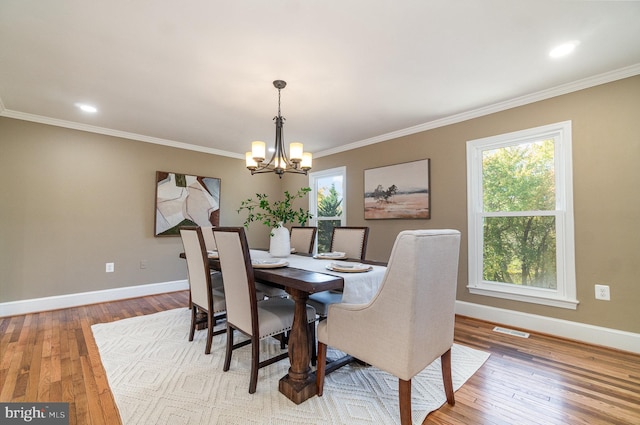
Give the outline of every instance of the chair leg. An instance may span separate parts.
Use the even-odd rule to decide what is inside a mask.
[[[205,354],[210,354],[211,350],[213,336],[214,330],[213,331],[214,325],[213,312],[208,310],[207,315],[207,341],[206,343]]]
[[[190,306],[191,312],[191,324],[189,336],[189,342],[193,341],[195,332],[196,324],[196,316],[197,318],[196,306],[192,305]]]
[[[259,364],[260,340],[256,335],[251,337],[252,352],[251,369],[249,393],[252,394],[256,392],[257,382],[258,376]]]
[[[326,359],[327,347],[325,343],[318,342],[317,357],[316,383],[317,389],[317,395],[322,397],[325,377],[326,367]]]
[[[226,331],[227,339],[227,344],[226,349],[225,360],[223,368],[223,371],[228,371],[230,367],[231,358],[233,349],[233,329],[228,323],[227,326],[227,333]]]
[[[399,403],[400,413],[401,425],[411,425],[412,421],[411,396],[411,381],[410,379],[406,381],[399,378]]]
[[[443,379],[444,387],[448,404],[453,406],[455,403],[454,393],[452,381],[451,364],[451,348],[441,356],[441,364]]]

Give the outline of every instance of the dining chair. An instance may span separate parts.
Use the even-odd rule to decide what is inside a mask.
[[[312,254],[315,243],[315,239],[317,231],[317,227],[313,226],[292,226],[290,230],[290,244],[293,252],[304,254]]]
[[[214,331],[215,322],[224,315],[226,310],[225,294],[213,288],[213,280],[217,278],[222,285],[221,273],[211,274],[205,245],[201,227],[181,227],[180,232],[187,264],[188,277],[190,296],[191,322],[189,336],[189,341],[193,341],[196,327],[205,323],[207,327],[207,338],[205,354],[210,354],[213,336],[223,333],[224,329]]]
[[[354,259],[362,261],[365,260],[368,239],[369,227],[333,227],[330,249],[331,252],[345,252],[347,258]]]
[[[318,396],[322,396],[325,376],[327,345],[332,347],[399,378],[399,406],[402,425],[411,423],[411,379],[440,356],[441,366],[447,402],[451,405],[455,404],[451,373],[451,350],[454,334],[454,309],[457,283],[460,234],[457,230],[442,229],[438,230],[417,230],[400,232],[394,244],[383,281],[377,293],[368,304],[351,304],[341,303],[330,305],[327,319],[317,324],[318,350],[317,382]]]
[[[248,344],[252,344],[252,354],[249,393],[254,393],[257,387],[258,369],[286,358],[289,354],[285,352],[260,362],[260,340],[270,337],[281,336],[286,332],[290,331],[293,323],[295,304],[293,300],[282,298],[270,298],[259,301],[256,296],[256,288],[254,280],[254,274],[244,228],[240,227],[218,227],[213,230],[216,240],[225,289],[225,295],[227,306],[227,342],[225,359],[223,370],[227,372],[230,368],[233,350]],[[311,341],[315,341],[315,311],[312,307],[306,306],[306,318],[312,337]],[[234,345],[234,333],[235,329],[250,338]],[[313,348],[310,343],[309,350]]]
[[[201,226],[202,233],[206,248],[206,250],[215,252],[217,249],[216,243],[212,231],[214,227],[215,226]]]
[[[217,248],[213,234],[212,229],[213,231],[214,226],[201,226],[202,233],[206,248],[206,251],[217,252]],[[212,276],[212,284],[214,289],[224,292],[224,290],[220,271],[214,269],[210,269]]]
[[[361,261],[365,260],[368,237],[369,227],[333,227],[330,249],[331,252],[344,252],[347,258]],[[320,320],[326,319],[329,305],[341,302],[342,298],[342,290],[335,290],[331,291],[324,291],[316,293],[310,295],[307,303],[315,308]]]
[[[276,297],[281,298],[286,298],[288,295],[284,289],[265,284],[261,282],[255,282],[258,293],[258,299],[262,299],[266,297],[272,298]],[[209,251],[217,252],[217,246],[213,232],[214,226],[201,226],[202,231],[207,249]],[[224,287],[220,271],[216,270],[212,270],[212,274],[219,274],[213,280],[214,289],[224,292]]]

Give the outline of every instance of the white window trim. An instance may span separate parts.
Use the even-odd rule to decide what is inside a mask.
[[[468,141],[467,146],[467,180],[468,226],[469,235],[468,240],[468,286],[469,293],[570,309],[576,309],[579,302],[576,297],[574,230],[572,167],[572,142],[571,121],[562,122],[511,133]],[[483,252],[483,218],[491,214],[483,213],[482,178],[482,151],[549,138],[555,139],[555,151],[554,155],[556,178],[556,211],[544,212],[545,215],[553,215],[556,219],[556,238],[557,290],[549,289],[517,286],[486,281],[482,280]],[[522,215],[528,212],[518,212],[513,215]]]
[[[345,201],[346,197],[346,166],[342,166],[335,168],[309,173],[309,187],[312,189],[309,198],[309,211],[313,216],[308,223],[312,226],[317,226],[317,180],[324,177],[342,175],[342,186],[341,188],[343,196],[342,211],[342,215],[333,219],[341,219],[341,226],[346,226],[347,206]]]

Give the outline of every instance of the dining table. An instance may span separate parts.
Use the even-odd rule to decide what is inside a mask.
[[[279,391],[295,403],[299,404],[317,394],[315,374],[311,372],[309,345],[311,336],[308,330],[306,319],[306,305],[309,295],[318,292],[341,289],[343,293],[342,302],[358,304],[368,302],[377,292],[386,271],[382,263],[368,264],[361,262],[345,262],[334,259],[322,259],[304,255],[293,255],[283,258],[274,258],[266,251],[250,249],[255,280],[284,288],[295,303],[294,318],[288,341],[288,350],[290,365],[288,372],[279,382]]]
[[[310,335],[306,320],[306,305],[310,294],[330,290],[342,290],[342,302],[355,304],[366,303],[376,294],[386,272],[386,263],[367,261],[355,261],[337,258],[325,258],[303,254],[293,254],[285,258],[273,257],[265,250],[250,249],[250,253],[252,261],[255,280],[268,285],[283,288],[295,303],[294,318],[288,341],[288,355],[290,362],[288,373],[279,380],[279,391],[293,402],[299,404],[317,394],[315,375],[311,370]],[[219,262],[215,253],[209,256],[209,264],[211,268],[220,269]]]

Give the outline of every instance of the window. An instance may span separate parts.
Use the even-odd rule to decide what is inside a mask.
[[[469,289],[471,293],[573,309],[577,307],[576,292],[573,227],[572,169],[571,148],[571,121],[467,142],[468,212],[469,238]]]
[[[310,202],[309,209],[313,217],[310,221],[310,225],[318,227],[317,237],[316,252],[328,252],[330,247],[332,231],[335,226],[342,226],[346,225],[346,206],[343,202],[346,191],[346,167],[339,167],[332,169],[310,173],[309,176],[309,184],[312,189],[311,196],[309,198]]]

